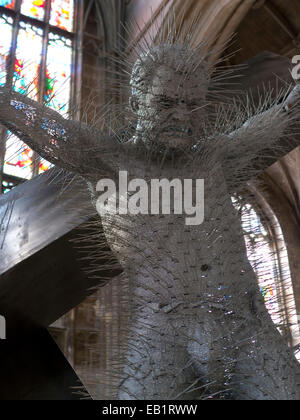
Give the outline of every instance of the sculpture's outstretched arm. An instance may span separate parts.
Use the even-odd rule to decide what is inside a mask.
[[[280,104],[275,104],[269,109],[254,116],[249,119],[238,129],[230,133],[223,144],[223,161],[224,173],[227,179],[231,191],[243,187],[246,182],[299,145],[300,145],[299,127],[300,115],[300,85],[296,85],[288,97]]]
[[[116,156],[120,155],[118,148],[121,146],[116,138],[106,135],[101,132],[78,121],[67,120],[58,113],[49,108],[38,103],[22,95],[2,87],[0,90],[0,123],[26,143],[30,147],[44,158],[60,167],[84,176],[88,178],[103,175],[110,175],[113,171],[113,167],[117,165]]]

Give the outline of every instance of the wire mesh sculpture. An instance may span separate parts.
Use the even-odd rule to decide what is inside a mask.
[[[119,399],[208,399],[300,399],[299,364],[274,325],[266,309],[255,276],[247,258],[239,216],[231,201],[231,195],[265,167],[265,155],[281,156],[296,146],[292,140],[297,131],[299,86],[279,92],[274,101],[268,93],[261,97],[261,106],[255,106],[249,97],[245,107],[238,101],[227,102],[221,80],[228,74],[211,59],[215,52],[206,53],[204,44],[196,47],[190,44],[190,28],[177,34],[171,22],[167,21],[167,36],[162,35],[140,44],[133,60],[119,54],[117,61],[123,75],[118,75],[123,90],[118,109],[107,106],[110,121],[105,132],[79,121],[66,120],[58,113],[4,87],[0,88],[0,122],[46,159],[60,167],[84,177],[88,181],[94,202],[97,198],[95,187],[100,178],[109,178],[117,182],[119,171],[127,171],[129,179],[142,178],[148,182],[153,178],[205,180],[205,220],[200,226],[186,226],[183,215],[114,214],[104,210],[101,218],[107,241],[121,264],[129,283],[128,328],[123,359],[110,368],[118,380],[116,394]],[[95,245],[102,239],[95,229]],[[129,96],[130,100],[123,105],[121,99]],[[119,119],[125,127],[115,128]],[[111,118],[111,109],[116,119]]]

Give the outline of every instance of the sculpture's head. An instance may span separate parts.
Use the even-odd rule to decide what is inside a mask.
[[[199,134],[204,119],[206,103],[206,97],[210,78],[205,61],[197,52],[177,44],[164,44],[153,48],[147,53],[140,56],[133,66],[130,84],[131,88],[130,106],[137,118],[136,136],[149,146],[155,145],[164,148],[179,149],[192,147]]]

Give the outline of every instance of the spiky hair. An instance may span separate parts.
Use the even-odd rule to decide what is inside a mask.
[[[210,78],[209,65],[208,65],[198,49],[187,48],[187,45],[183,44],[175,44],[165,43],[161,45],[155,45],[147,52],[140,55],[135,62],[132,68],[130,84],[132,88],[132,94],[135,95],[138,91],[143,90],[143,86],[148,86],[152,81],[153,76],[157,67],[164,65],[176,72],[186,77],[197,72],[201,86],[208,88]]]

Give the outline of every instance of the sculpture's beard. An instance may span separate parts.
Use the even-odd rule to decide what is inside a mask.
[[[174,154],[179,154],[185,151],[192,151],[197,141],[196,130],[189,124],[174,122],[161,123],[139,122],[137,129],[137,136],[146,146],[148,150]]]
[[[158,136],[160,136],[159,141],[167,147],[172,148],[182,148],[191,147],[193,142],[193,131],[191,127],[187,127],[183,125],[179,126],[178,125],[170,124],[170,125],[162,129]]]

